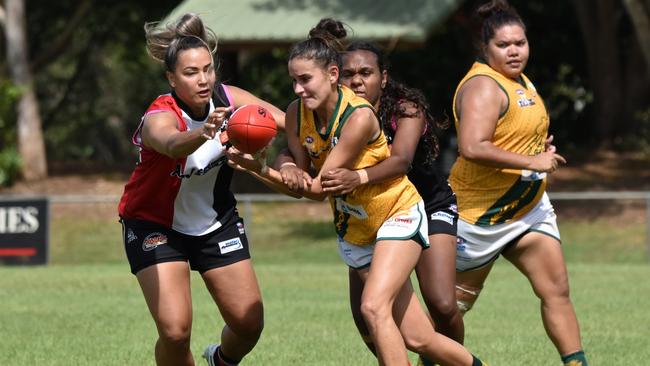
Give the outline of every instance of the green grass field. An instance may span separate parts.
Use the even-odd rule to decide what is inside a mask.
[[[35,267],[0,267],[0,365],[153,365],[153,348],[156,332],[136,281],[130,273],[122,252],[119,224],[103,215],[87,215],[81,222],[73,211],[52,207],[51,265]],[[346,268],[338,258],[328,217],[310,215],[307,206],[254,205],[250,224],[254,259],[264,298],[266,326],[259,344],[241,365],[374,365],[375,361],[357,335],[348,309]],[[650,358],[648,343],[650,318],[645,305],[650,297],[650,266],[646,261],[643,224],[632,220],[608,224],[608,220],[560,219],[568,261],[573,299],[581,323],[584,345],[592,365],[647,365]],[[560,365],[559,358],[545,334],[540,320],[538,303],[525,279],[507,262],[500,260],[491,275],[477,305],[465,318],[467,347],[491,365]],[[200,278],[193,275],[194,318],[192,346],[197,364],[201,365],[200,354],[205,344],[214,342],[223,323]]]

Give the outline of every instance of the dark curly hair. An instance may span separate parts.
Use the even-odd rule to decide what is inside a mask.
[[[426,129],[417,146],[413,163],[426,166],[432,166],[440,151],[439,141],[437,133],[449,127],[449,119],[446,117],[442,119],[437,119],[433,116],[429,104],[421,91],[407,86],[389,76],[381,95],[378,113],[385,132],[392,139],[394,135],[392,124],[393,119],[419,117],[423,114],[426,125]],[[350,52],[360,50],[372,52],[376,57],[380,72],[388,71],[389,65],[384,53],[377,45],[369,42],[355,41],[348,45],[345,52]],[[416,112],[410,112],[404,107],[404,102],[414,103],[417,108]]]

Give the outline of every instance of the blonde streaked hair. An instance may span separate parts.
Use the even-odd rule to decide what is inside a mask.
[[[168,71],[173,71],[176,65],[179,52],[183,50],[204,47],[213,55],[216,55],[218,39],[216,33],[210,28],[205,26],[202,20],[197,14],[191,13],[186,13],[176,21],[170,24],[162,25],[161,22],[149,22],[145,23],[144,28],[148,54],[155,60],[164,64]]]

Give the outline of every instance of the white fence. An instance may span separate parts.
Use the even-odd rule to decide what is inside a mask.
[[[549,192],[550,199],[553,201],[568,200],[576,200],[574,201],[584,200],[645,200],[645,214],[646,218],[645,222],[646,236],[646,253],[649,263],[650,261],[650,192],[646,191],[593,191],[591,192]]]

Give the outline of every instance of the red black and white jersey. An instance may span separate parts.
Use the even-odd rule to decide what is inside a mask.
[[[133,137],[133,142],[139,149],[140,159],[125,188],[118,207],[119,214],[123,218],[144,220],[161,224],[174,230],[189,235],[199,236],[212,232],[228,222],[235,213],[236,202],[230,187],[233,171],[226,163],[225,148],[220,142],[219,136],[205,142],[189,156],[175,159],[160,153],[142,144],[141,133],[146,116],[156,113],[171,112],[177,117],[179,131],[189,131],[202,126],[216,106],[228,106],[234,104],[226,85],[218,84],[215,88],[215,93],[203,116],[193,116],[190,110],[172,93],[159,96],[147,109]]]

